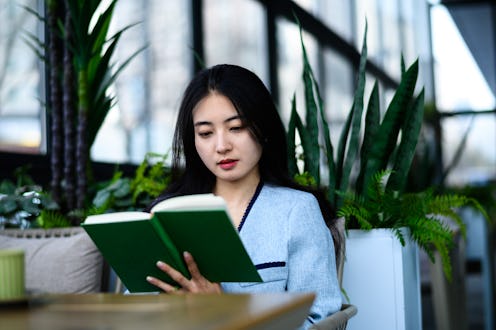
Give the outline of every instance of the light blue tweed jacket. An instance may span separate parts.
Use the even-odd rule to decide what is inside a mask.
[[[236,293],[275,292],[312,292],[316,293],[316,298],[308,316],[302,328],[306,328],[340,309],[342,302],[341,293],[337,278],[334,247],[332,237],[324,222],[317,200],[312,194],[288,188],[265,184],[259,187],[244,216],[239,229],[240,236],[264,283],[221,283],[225,292]]]

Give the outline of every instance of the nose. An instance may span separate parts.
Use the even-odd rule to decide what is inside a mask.
[[[220,133],[217,135],[216,152],[223,154],[221,153],[225,153],[231,150],[232,149],[232,145],[226,133]]]

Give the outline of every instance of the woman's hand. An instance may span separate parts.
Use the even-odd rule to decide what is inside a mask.
[[[220,284],[208,281],[200,272],[195,261],[190,253],[184,252],[183,256],[191,276],[190,281],[179,272],[167,264],[161,261],[157,262],[157,267],[166,273],[176,282],[181,286],[180,288],[173,286],[153,277],[149,276],[147,277],[147,281],[161,289],[167,293],[183,293],[187,292],[198,293],[221,293],[222,291]]]

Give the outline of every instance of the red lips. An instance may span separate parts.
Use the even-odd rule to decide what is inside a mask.
[[[225,170],[231,169],[232,168],[236,165],[238,161],[233,159],[225,159],[218,162],[219,167]]]

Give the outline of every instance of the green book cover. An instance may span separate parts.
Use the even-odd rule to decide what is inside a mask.
[[[189,273],[183,260],[182,254],[185,250],[192,254],[203,276],[213,282],[258,282],[262,281],[229,217],[222,198],[209,194],[202,194],[170,198],[156,205],[151,214],[143,212],[120,212],[89,216],[82,225],[113,269],[130,292],[150,292],[160,290],[147,282],[145,278],[150,275],[174,285],[174,281],[156,267],[158,259],[169,264],[189,278]]]

